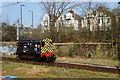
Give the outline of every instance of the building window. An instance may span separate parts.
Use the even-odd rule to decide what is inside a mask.
[[[74,14],[72,14],[73,19],[74,18]]]
[[[118,17],[118,22],[120,22],[120,17]]]
[[[44,21],[44,26],[47,27],[48,25],[48,21]]]
[[[108,18],[107,23],[110,23],[110,18]]]
[[[98,19],[98,23],[100,23],[100,19]]]
[[[66,23],[69,24],[69,20],[66,20]]]
[[[66,19],[66,15],[64,15],[65,20]]]
[[[90,24],[90,20],[88,18],[87,23]]]
[[[63,21],[62,20],[61,25],[63,25]]]
[[[60,20],[62,20],[62,17],[60,17]]]

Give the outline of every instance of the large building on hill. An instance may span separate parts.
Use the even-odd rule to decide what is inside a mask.
[[[82,26],[81,27],[85,30],[96,31],[100,30],[98,31],[106,31],[111,29],[111,18],[103,13],[104,12],[100,12],[89,10],[86,12],[86,17],[84,17],[84,18],[81,22]]]
[[[59,17],[57,19],[55,23],[55,27],[58,32],[60,29],[63,30],[63,28],[67,27],[65,28],[73,27],[73,30],[77,30],[75,31],[82,30],[96,31],[100,30],[98,31],[106,31],[111,29],[111,18],[102,12],[100,12],[89,10],[86,12],[86,16],[83,18],[76,14],[72,9],[68,9],[68,12],[65,14],[63,14]],[[50,18],[48,14],[45,14],[41,22],[41,25],[44,33],[45,30],[49,30],[50,28],[50,23],[52,23],[52,22],[51,20],[50,22]],[[51,19],[52,20],[53,17],[51,17]]]
[[[74,12],[72,9],[68,9],[68,13],[64,15],[61,15],[56,22],[56,24],[55,24],[57,28],[58,31],[61,27],[73,27],[74,30],[79,30],[80,29],[82,17],[81,17],[75,13]]]

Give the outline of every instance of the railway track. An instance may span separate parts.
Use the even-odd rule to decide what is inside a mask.
[[[0,57],[0,60],[4,61],[8,61],[20,63],[24,63],[28,64],[39,65],[49,66],[56,67],[66,68],[73,69],[86,70],[100,72],[111,73],[120,74],[120,69],[117,67],[104,67],[98,66],[84,65],[76,64],[62,63],[50,63],[38,62],[34,61],[22,60],[17,59],[19,58],[14,58]]]

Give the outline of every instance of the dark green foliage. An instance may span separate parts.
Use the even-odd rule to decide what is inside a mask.
[[[88,53],[87,56],[87,58],[92,58],[92,54],[90,53]]]
[[[73,57],[76,56],[76,51],[74,47],[70,47],[68,53],[69,57]]]
[[[110,58],[114,60],[119,60],[120,61],[119,57],[120,58],[118,55],[119,54],[115,54]]]
[[[58,52],[57,50],[55,54],[58,56],[63,56],[63,52],[60,50],[58,50]]]

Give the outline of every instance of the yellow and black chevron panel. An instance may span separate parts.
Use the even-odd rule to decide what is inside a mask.
[[[43,39],[44,42],[52,42],[52,40],[48,38]]]
[[[52,40],[48,38],[44,39],[43,38],[43,42],[45,42],[44,47],[41,47],[41,49],[42,53],[51,52],[53,52]]]

